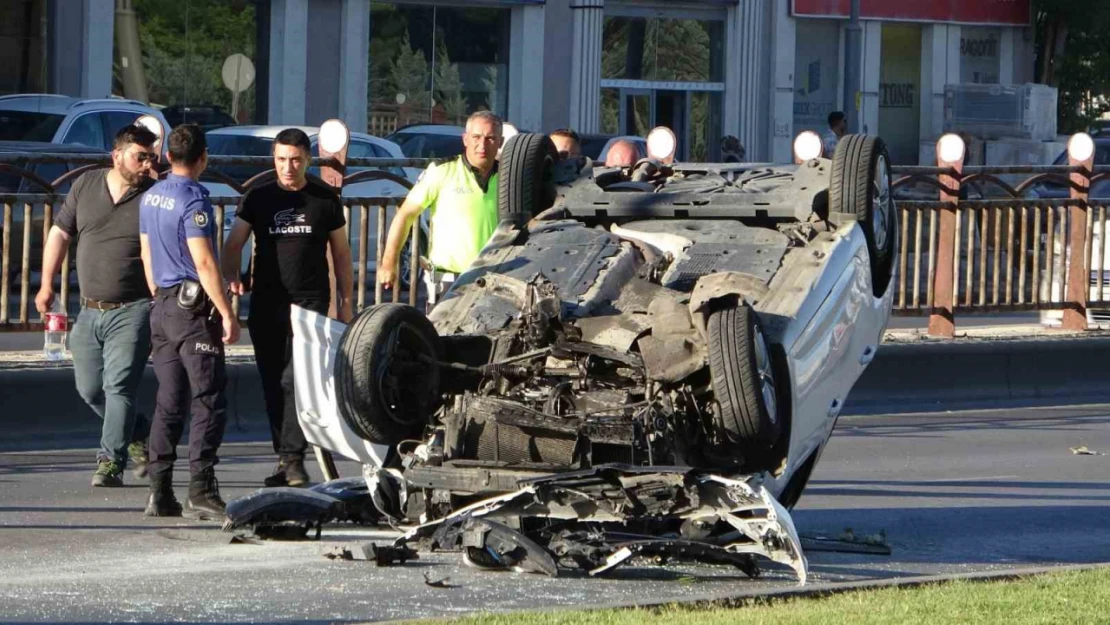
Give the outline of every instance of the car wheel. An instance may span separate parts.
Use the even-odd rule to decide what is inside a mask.
[[[498,177],[498,199],[499,219],[504,220],[508,219],[521,224],[553,205],[556,197],[554,178],[554,165],[558,157],[554,144],[546,135],[535,133],[522,133],[511,138],[505,145],[501,153]]]
[[[833,166],[829,192],[831,209],[838,212],[856,215],[864,232],[870,257],[874,296],[882,296],[886,291],[893,275],[897,224],[897,214],[891,190],[891,172],[889,155],[881,138],[862,135],[847,135],[838,142],[833,158]]]
[[[352,322],[340,341],[335,369],[337,401],[340,416],[355,434],[373,443],[393,445],[407,439],[418,438],[438,406],[440,382],[438,367],[427,360],[442,361],[442,342],[431,322],[415,308],[400,304],[382,304],[366,309]]]
[[[720,410],[715,422],[719,430],[716,437],[726,448],[717,451],[743,456],[746,460],[760,462],[771,451],[782,430],[771,355],[756,314],[747,304],[718,310],[710,315],[708,322],[709,361],[712,384]]]

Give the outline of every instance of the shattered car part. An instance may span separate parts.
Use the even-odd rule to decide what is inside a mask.
[[[321,526],[329,522],[347,522],[361,524],[376,524],[383,516],[366,479],[353,477],[333,480],[319,484],[307,489],[288,487],[269,487],[260,489],[231,501],[227,505],[227,519],[223,527],[224,531],[249,530],[258,538],[291,539],[303,538],[312,529],[316,529],[318,539]]]
[[[599,572],[615,566],[635,554],[663,554],[710,563],[742,564],[743,571],[754,570],[745,558],[724,556],[760,556],[790,567],[803,585],[807,575],[807,566],[796,530],[788,513],[754,477],[744,482],[697,470],[606,465],[583,471],[545,476],[523,482],[519,491],[480,501],[406,532],[395,544],[399,546],[419,541],[432,549],[462,547],[488,548],[502,565],[556,576],[557,570],[542,544],[558,556],[569,556],[577,564]],[[577,525],[595,528],[590,534],[578,535],[539,529],[529,536],[492,523],[492,519],[536,518],[577,521]],[[691,540],[627,540],[631,528],[641,524],[648,533],[660,530],[678,532],[684,522],[721,526],[696,540],[720,549],[690,547]],[[491,548],[490,536],[498,539]]]
[[[898,214],[890,192],[889,158],[880,138],[852,135],[842,139],[835,154],[796,165],[666,164],[646,159],[628,168],[605,168],[586,159],[559,160],[543,137],[524,132],[505,144],[498,182],[505,199],[501,223],[476,259],[423,318],[398,304],[380,304],[362,312],[349,326],[294,306],[292,312],[298,415],[309,442],[361,462],[373,503],[392,524],[421,523],[401,542],[462,549],[468,565],[502,570],[528,562],[542,572],[550,569],[533,544],[560,565],[598,572],[632,559],[692,559],[733,565],[752,573],[756,557],[787,565],[804,582],[806,562],[790,514],[823,451],[850,390],[875,356],[891,314]],[[420,375],[420,397],[403,392]]]
[[[403,564],[409,560],[419,559],[418,554],[413,550],[406,547],[396,547],[388,545],[380,545],[373,543],[366,543],[352,547],[336,546],[323,554],[330,559],[361,561],[372,561],[379,567],[386,567],[398,564]]]

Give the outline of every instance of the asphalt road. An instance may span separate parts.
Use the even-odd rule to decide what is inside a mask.
[[[728,568],[693,565],[666,569],[632,565],[600,580],[569,573],[554,579],[511,573],[481,573],[463,567],[456,553],[422,554],[419,560],[397,568],[378,568],[365,562],[328,560],[322,553],[339,544],[390,537],[374,528],[326,527],[321,541],[235,544],[213,524],[143,518],[146,487],[129,477],[127,487],[110,491],[90,488],[93,450],[64,448],[89,444],[87,437],[68,441],[52,438],[54,449],[0,453],[0,609],[4,621],[134,622],[361,621],[453,615],[472,611],[578,607],[616,603],[642,603],[794,587],[790,572],[770,563],[759,580],[750,580]],[[1068,448],[1083,445],[1094,451],[1110,451],[1110,405],[960,413],[843,418],[793,517],[802,536],[841,536],[849,527],[857,537],[884,533],[892,549],[891,556],[808,551],[812,584],[1079,563],[1110,561],[1105,525],[1110,499],[1107,455],[1074,455]],[[245,442],[226,445],[218,471],[226,498],[254,490],[273,465],[268,444]],[[436,581],[447,576],[450,589],[426,586],[425,575]],[[236,440],[258,440],[262,432],[238,431]],[[340,464],[342,475],[356,474],[355,465]],[[179,498],[186,487],[178,477]]]

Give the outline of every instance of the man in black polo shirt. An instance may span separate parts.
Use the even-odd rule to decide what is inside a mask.
[[[150,423],[144,418],[137,418],[135,408],[137,389],[151,349],[149,316],[151,301],[140,253],[139,208],[141,194],[153,184],[149,169],[156,159],[156,135],[142,126],[127,126],[117,133],[112,154],[112,168],[89,171],[75,181],[49,233],[44,249],[42,285],[36,299],[36,309],[45,315],[55,299],[53,281],[72,238],[78,235],[77,264],[82,309],[70,335],[76,385],[80,395],[104,422],[97,466],[91,485],[101,487],[121,486],[130,443],[147,439]],[[131,447],[137,475],[145,475],[145,445],[140,443]]]
[[[277,179],[250,190],[241,201],[236,219],[223,250],[222,267],[232,292],[242,295],[244,290],[239,274],[242,247],[253,233],[255,241],[255,260],[248,322],[271,428],[273,446],[280,459],[276,471],[265,482],[267,486],[303,486],[310,480],[303,465],[307,443],[296,414],[293,378],[291,308],[292,303],[326,316],[331,296],[327,255],[329,247],[335,269],[339,320],[349,322],[352,316],[352,263],[345,230],[346,223],[340,199],[332,189],[306,177],[311,158],[311,143],[306,133],[294,128],[282,131],[274,138],[273,153]]]

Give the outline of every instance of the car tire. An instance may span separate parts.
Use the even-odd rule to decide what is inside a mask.
[[[536,133],[522,133],[510,138],[502,149],[498,174],[498,207],[500,220],[511,220],[519,226],[553,205],[556,198],[554,178],[554,166],[558,156],[555,146],[547,135]]]
[[[873,292],[876,297],[882,296],[890,285],[894,269],[897,226],[897,213],[891,189],[890,157],[881,138],[875,136],[846,135],[838,143],[834,154],[829,194],[830,210],[857,216],[866,238],[871,265]]]
[[[377,444],[394,445],[404,440],[420,437],[439,404],[440,379],[438,366],[421,359],[425,356],[441,362],[444,347],[432,323],[415,308],[400,304],[382,304],[365,309],[352,323],[341,338],[334,372],[339,415],[350,429],[363,439]]]
[[[739,455],[749,462],[761,462],[771,451],[782,431],[782,424],[771,356],[757,316],[750,306],[743,304],[720,309],[711,313],[707,326],[711,380],[719,409],[715,423],[718,430],[715,437],[723,446],[716,452],[735,456]]]

